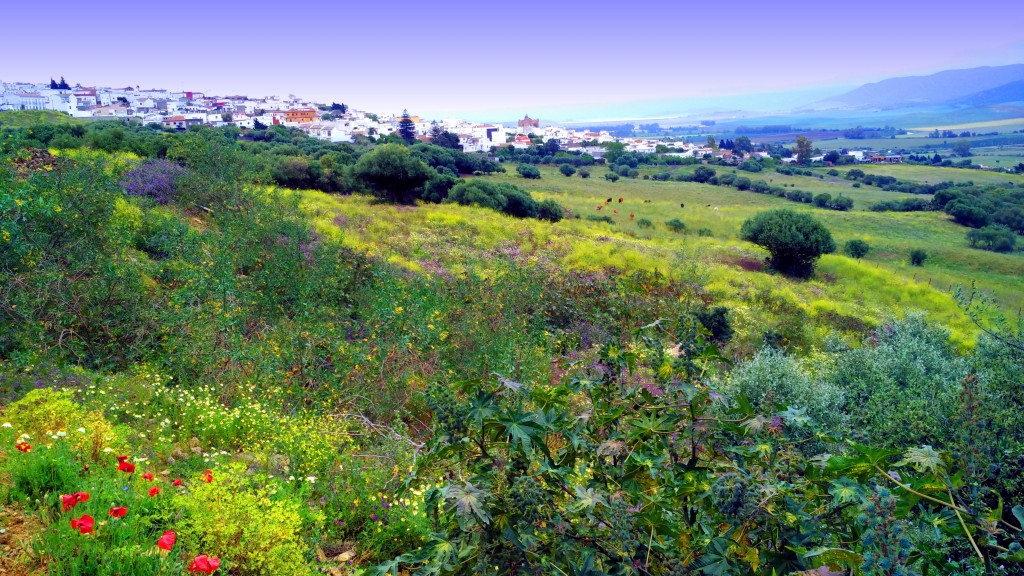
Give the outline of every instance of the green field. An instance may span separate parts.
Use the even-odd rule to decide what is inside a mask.
[[[1024,175],[967,169],[934,167],[904,164],[898,165],[865,164],[856,166],[866,173],[891,176],[901,179],[928,183],[932,184],[945,181],[960,182],[973,182],[980,185],[991,184],[1017,184],[1024,183]]]

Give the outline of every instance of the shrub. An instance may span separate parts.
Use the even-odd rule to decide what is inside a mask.
[[[727,390],[747,398],[757,413],[766,416],[792,408],[802,409],[817,425],[824,425],[826,429],[837,430],[841,424],[841,408],[843,404],[843,394],[840,387],[813,379],[802,370],[797,360],[783,352],[773,348],[764,348],[749,361],[734,370],[728,383]]]
[[[1016,242],[1016,235],[1012,230],[1005,226],[999,225],[988,225],[979,229],[975,229],[968,231],[966,236],[972,247],[978,247],[997,252],[1009,252],[1014,249]]]
[[[613,172],[610,171],[604,175],[605,179],[614,182],[619,181],[620,177],[617,173]]]
[[[367,186],[375,196],[386,201],[404,204],[412,204],[418,196],[418,191],[432,176],[433,172],[426,164],[412,155],[406,146],[392,143],[379,146],[360,157],[353,170],[353,175]]]
[[[537,218],[553,222],[558,222],[564,218],[564,211],[560,204],[558,204],[554,199],[547,199],[538,203],[537,214]]]
[[[914,249],[910,251],[909,259],[911,264],[915,266],[922,266],[925,261],[927,257],[927,253],[921,249]]]
[[[692,175],[693,181],[700,183],[707,183],[711,178],[715,176],[716,172],[712,169],[705,166],[700,166],[695,169]]]
[[[878,447],[900,447],[929,444],[938,448],[948,448],[958,433],[948,425],[955,421],[961,381],[967,373],[967,365],[950,343],[948,332],[928,326],[920,314],[908,314],[904,319],[886,322],[872,333],[862,346],[837,355],[833,369],[825,374],[825,379],[832,385],[845,392],[844,412],[850,416],[850,428],[864,441]]]
[[[741,170],[754,173],[761,172],[763,169],[762,165],[759,162],[751,160],[746,160],[740,164],[737,168]]]
[[[869,251],[869,246],[866,241],[859,239],[854,239],[847,242],[844,246],[844,250],[846,254],[853,258],[863,258]]]
[[[591,214],[586,217],[587,221],[602,222],[614,225],[615,224],[615,220],[609,216],[603,215],[597,215]]]
[[[821,255],[833,252],[836,246],[828,229],[808,214],[783,209],[763,212],[745,221],[741,229],[742,238],[764,247],[771,253],[769,264],[778,271],[799,277],[807,277],[812,274],[814,261]]]
[[[541,179],[541,174],[538,168],[535,167],[528,164],[519,164],[516,169],[517,173],[524,178],[529,179]]]
[[[670,231],[677,233],[681,233],[686,231],[686,227],[685,223],[678,219],[671,219],[673,220],[666,221],[665,224]]]
[[[166,204],[176,199],[178,194],[178,181],[186,175],[186,169],[178,164],[164,160],[154,159],[144,161],[121,178],[120,184],[128,195],[150,199],[159,204]]]
[[[723,342],[727,341],[732,337],[733,331],[728,315],[729,309],[723,306],[717,306],[709,308],[698,310],[695,315],[699,322],[712,334],[712,338],[716,341]]]
[[[538,211],[538,202],[532,198],[528,192],[512,185],[506,185],[501,191],[504,195],[506,199],[506,204],[503,212],[512,216],[520,218],[533,218],[537,217]]]
[[[750,179],[745,177],[737,177],[734,181],[734,185],[737,189],[742,191],[750,189],[752,184]]]
[[[566,177],[570,177],[576,173],[576,168],[569,164],[560,164],[559,171]]]
[[[449,193],[447,201],[457,203],[461,205],[475,205],[498,211],[503,211],[507,203],[506,197],[495,184],[482,180],[477,179],[458,183]]]
[[[301,538],[304,514],[302,502],[277,493],[282,489],[274,480],[258,475],[247,476],[244,466],[237,464],[227,469],[218,469],[214,482],[195,482],[188,494],[175,498],[175,504],[183,513],[178,536],[180,540],[195,542],[199,549],[212,556],[218,556],[232,567],[232,572],[270,576],[307,576],[310,572],[305,560],[305,547]]]
[[[701,237],[713,237],[714,235],[713,231],[710,229],[705,227],[698,230],[698,236]]]
[[[646,218],[639,218],[636,223],[639,228],[651,229],[654,228],[654,223],[650,220]]]
[[[840,195],[831,201],[828,206],[832,209],[842,211],[846,211],[850,210],[853,206],[854,202],[851,198]]]
[[[835,169],[831,169],[826,172],[830,176],[835,177],[839,176],[839,171]]]
[[[814,195],[813,203],[816,207],[823,208],[828,208],[832,202],[832,198],[830,194],[826,193],[821,193],[815,196]]]
[[[577,175],[581,178],[585,179],[590,177],[591,174],[589,170],[585,168],[581,168],[577,171]]]

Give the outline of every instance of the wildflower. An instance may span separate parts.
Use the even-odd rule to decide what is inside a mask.
[[[211,483],[213,479],[212,472],[210,469],[206,469],[202,477],[203,480],[208,483]]]
[[[159,487],[153,486],[155,487],[150,488],[148,492],[148,493],[150,497],[154,497],[160,493],[161,489]]]
[[[309,476],[305,479],[312,484],[315,483],[316,479],[316,477],[314,476]]]
[[[114,518],[123,518],[127,513],[127,507],[122,507],[116,506],[109,509],[108,515]]]
[[[12,424],[8,422],[1,424],[0,427],[7,428],[12,428]]]
[[[152,482],[153,480],[153,476],[151,473],[147,472],[142,475],[142,479]]]
[[[15,447],[18,450],[24,453],[27,453],[31,451],[31,445],[28,443],[23,441],[16,444]]]
[[[175,532],[169,530],[164,533],[157,542],[157,546],[162,549],[168,551],[172,549],[174,545],[176,540],[176,536]]]
[[[118,470],[131,474],[135,472],[135,465],[132,463],[127,461],[128,456],[117,456],[118,464]]]
[[[77,429],[77,432],[84,434],[86,433],[86,429],[83,427],[81,427]]]
[[[218,557],[208,557],[204,554],[202,554],[195,557],[195,558],[190,566],[189,571],[193,573],[204,573],[211,574],[219,568],[220,562]]]
[[[84,515],[77,519],[71,519],[70,523],[73,530],[77,530],[82,534],[87,534],[93,531],[94,523],[94,519],[89,515]]]
[[[181,486],[182,484],[182,480],[179,478],[175,479],[174,479],[172,483],[173,486]]]

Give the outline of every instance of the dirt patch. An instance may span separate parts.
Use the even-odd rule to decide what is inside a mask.
[[[0,574],[7,576],[31,576],[43,574],[46,568],[30,555],[30,542],[42,529],[42,525],[39,519],[33,515],[27,515],[19,510],[3,506],[0,510],[0,530],[4,530],[0,537]]]
[[[739,267],[746,271],[753,272],[760,272],[764,270],[765,264],[763,260],[754,257],[738,255],[729,255],[723,257],[721,261],[722,263]]]
[[[31,148],[25,149],[26,155],[16,158],[13,162],[14,169],[19,177],[26,178],[32,172],[45,170],[50,171],[56,167],[58,159],[46,150]]]

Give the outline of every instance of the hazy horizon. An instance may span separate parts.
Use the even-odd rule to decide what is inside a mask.
[[[766,112],[803,105],[856,86],[897,76],[925,75],[948,69],[1024,63],[1024,34],[1015,18],[995,18],[1006,4],[984,0],[965,8],[917,1],[888,5],[885,10],[796,2],[781,8],[733,3],[728,12],[704,6],[686,7],[660,0],[628,10],[572,1],[553,6],[530,0],[506,7],[452,1],[441,6],[388,0],[368,6],[345,7],[318,0],[286,10],[227,0],[214,6],[186,0],[175,5],[144,6],[115,0],[101,9],[61,0],[39,8],[15,6],[2,9],[7,25],[0,42],[0,81],[45,81],[59,76],[89,85],[154,87],[254,96],[294,94],[324,102],[336,101],[385,114],[402,111],[434,118],[455,117],[506,121],[526,113],[554,121],[668,117],[730,108]]]

